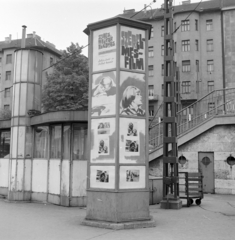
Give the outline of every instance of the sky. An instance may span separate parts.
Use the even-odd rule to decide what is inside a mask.
[[[88,37],[83,31],[87,26],[88,24],[110,18],[122,13],[124,9],[135,9],[135,11],[139,11],[143,9],[145,4],[149,5],[152,2],[151,6],[153,9],[158,8],[164,3],[164,0],[156,0],[156,4],[150,0],[0,0],[1,11],[0,32],[0,41],[4,41],[11,33],[13,39],[22,38],[22,24],[27,26],[26,32],[27,34],[35,32],[45,41],[49,41],[55,45],[58,50],[63,50],[70,46],[71,42],[77,43],[81,46],[86,46],[88,43]],[[182,0],[173,0],[174,5],[178,5],[181,4]],[[87,56],[88,47],[85,47],[82,53]],[[201,0],[191,0],[191,2],[198,2]],[[151,10],[148,6],[147,10]]]

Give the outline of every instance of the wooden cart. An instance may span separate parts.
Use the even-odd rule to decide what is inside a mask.
[[[182,199],[187,199],[187,207],[189,207],[192,203],[193,205],[193,199],[196,199],[195,202],[198,205],[202,204],[201,203],[201,199],[203,199],[203,177],[201,173],[185,172],[179,172],[179,197]]]

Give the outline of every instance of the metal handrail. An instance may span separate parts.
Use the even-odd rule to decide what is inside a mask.
[[[197,101],[193,103],[187,107],[177,112],[177,137],[192,129],[196,127],[200,124],[217,115],[224,115],[235,114],[235,86],[234,88],[230,88],[215,90],[206,95]],[[149,131],[149,143],[152,150],[162,145],[163,141],[163,122],[152,125]],[[210,105],[211,103],[211,108],[207,109]],[[168,136],[172,133],[169,131]]]

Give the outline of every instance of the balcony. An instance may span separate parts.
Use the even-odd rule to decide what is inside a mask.
[[[151,101],[158,101],[158,95],[156,94],[149,94],[148,98],[150,102]]]

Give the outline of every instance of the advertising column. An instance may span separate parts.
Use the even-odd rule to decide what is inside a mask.
[[[141,222],[150,220],[149,209],[148,168],[148,115],[147,84],[146,71],[147,66],[146,57],[147,41],[151,25],[143,22],[128,19],[120,17],[114,18],[91,24],[87,28],[84,32],[89,35],[90,43],[89,51],[90,69],[90,100],[89,109],[90,155],[88,167],[87,206],[87,212],[85,224],[89,225],[89,221],[93,221],[100,220],[105,222],[114,223],[132,222],[137,220]]]

